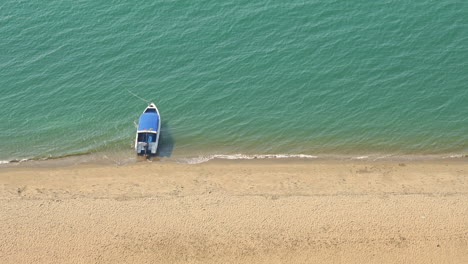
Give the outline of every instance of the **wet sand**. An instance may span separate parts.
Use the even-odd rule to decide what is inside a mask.
[[[143,162],[124,166],[102,165],[84,165],[50,168],[0,168],[0,263],[468,263],[468,161],[464,159],[450,160],[406,162],[396,161],[376,162],[362,161],[284,160],[215,161],[194,165],[160,162]]]

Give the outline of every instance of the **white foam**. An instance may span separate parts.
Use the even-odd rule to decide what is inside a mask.
[[[463,158],[468,156],[464,154],[457,154],[455,155],[446,156],[442,157],[445,159],[450,158]]]
[[[219,154],[207,156],[202,156],[191,158],[183,158],[178,160],[183,163],[194,164],[198,164],[206,162],[215,159],[241,160],[264,159],[278,159],[293,158],[310,159],[314,159],[319,157],[317,156],[302,154],[270,154],[256,155],[234,154],[229,155]]]
[[[214,158],[210,156],[200,156],[198,157],[192,158],[188,158],[178,159],[181,163],[196,164],[198,164],[206,162]]]
[[[30,161],[30,159],[15,159],[11,160],[0,160],[0,164],[18,163],[27,162],[25,161]]]
[[[379,156],[373,159],[374,161],[382,159],[385,159],[390,158],[394,155],[386,155],[382,156]]]
[[[363,159],[367,159],[370,157],[368,156],[360,156],[356,157],[351,158],[353,159],[362,160]]]

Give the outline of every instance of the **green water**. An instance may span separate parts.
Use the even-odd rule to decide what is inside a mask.
[[[128,93],[128,89],[156,103],[162,115],[162,154],[169,157],[243,154],[250,155],[274,154],[341,155],[465,155],[468,151],[468,3],[454,0],[439,1],[246,1],[19,1],[5,0],[0,5],[0,160],[52,157],[82,153],[120,153],[131,156],[135,129],[134,123],[146,105]]]

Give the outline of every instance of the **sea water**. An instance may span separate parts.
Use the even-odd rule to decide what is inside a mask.
[[[2,163],[13,160],[50,158],[81,154],[125,157],[134,155],[135,123],[147,104],[131,95],[128,90],[156,103],[162,116],[161,157],[217,157],[246,158],[258,157],[383,156],[455,156],[468,154],[468,4],[458,0],[434,1],[427,0],[415,1],[244,1],[177,1],[171,0],[139,1],[22,1],[4,0],[0,5],[0,157]]]

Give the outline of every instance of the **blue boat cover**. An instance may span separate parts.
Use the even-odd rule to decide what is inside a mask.
[[[157,113],[144,113],[139,117],[138,131],[145,130],[157,131],[159,122],[159,117]]]

